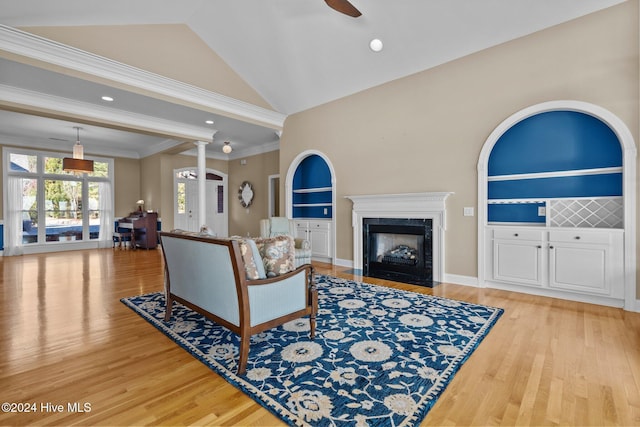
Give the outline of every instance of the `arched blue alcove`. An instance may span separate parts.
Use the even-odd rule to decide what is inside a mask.
[[[627,310],[636,310],[636,147],[634,139],[627,125],[611,111],[594,104],[573,100],[555,100],[532,105],[516,112],[498,124],[486,139],[478,158],[478,284],[482,287],[508,288],[529,293],[623,307]],[[581,258],[587,253],[604,255],[591,257],[593,277],[581,276]]]
[[[529,117],[515,124],[503,133],[492,148],[488,161],[487,172],[488,222],[493,223],[544,223],[546,219],[539,209],[545,207],[544,199],[623,196],[623,155],[620,142],[614,131],[605,123],[591,115],[576,111],[547,111]]]
[[[322,157],[316,154],[311,154],[303,159],[296,168],[293,178],[292,190],[293,218],[332,218],[333,214],[333,210],[332,201],[333,197],[332,180],[332,174],[330,168]]]

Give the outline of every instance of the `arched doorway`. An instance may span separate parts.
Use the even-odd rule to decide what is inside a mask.
[[[576,101],[553,101],[535,105],[515,113],[500,124],[487,139],[480,154],[478,165],[478,277],[480,285],[510,289],[510,277],[523,284],[522,291],[544,295],[564,297],[590,302],[609,302],[613,305],[623,305],[626,310],[634,310],[636,297],[635,270],[635,253],[636,147],[630,131],[622,121],[609,111],[592,104]],[[621,160],[619,167],[578,167],[560,171],[557,167],[545,172],[537,170],[529,174],[490,173],[490,159],[498,142],[521,124],[551,112],[578,113],[610,130],[619,143]],[[528,190],[544,180],[549,189],[551,183],[581,180],[586,177],[585,181],[603,183],[601,177],[619,181],[620,223],[612,222],[610,231],[589,235],[608,243],[587,247],[598,261],[614,263],[615,277],[603,271],[609,284],[624,282],[621,297],[609,298],[608,290],[594,285],[593,289],[586,289],[586,297],[577,292],[577,287],[554,288],[553,269],[557,267],[559,248],[568,250],[561,253],[567,258],[577,254],[579,238],[578,232],[571,234],[574,229],[587,230],[586,226],[576,221],[572,229],[568,222],[554,222],[547,212],[551,204],[560,204],[567,200],[581,204],[585,198],[582,194],[556,194],[557,187],[539,197],[535,191],[522,197],[513,196],[510,200],[499,200],[505,193],[496,196],[495,189],[527,185]],[[551,241],[556,235],[563,238],[565,231],[567,237],[575,240],[561,247]],[[502,271],[500,252],[503,247],[509,266]],[[514,254],[519,253],[529,257],[529,262]],[[504,208],[509,202],[518,209]],[[546,217],[537,221],[531,217]],[[505,204],[496,209],[495,203]],[[602,225],[591,225],[594,230]],[[601,191],[605,194],[613,187]],[[606,202],[607,197],[598,197]],[[499,185],[491,184],[500,181]]]
[[[327,156],[316,150],[308,150],[295,157],[288,170],[285,183],[285,209],[287,217],[296,220],[296,237],[308,239],[311,243],[312,251],[312,258],[324,261],[332,262],[335,255],[335,221],[334,208],[336,204],[335,171]]]

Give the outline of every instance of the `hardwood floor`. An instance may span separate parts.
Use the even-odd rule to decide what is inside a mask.
[[[0,412],[0,425],[244,425],[257,426],[284,425],[280,420],[204,366],[120,302],[122,297],[163,290],[161,249],[128,251],[106,249],[0,258],[0,378],[2,402],[14,403],[21,413]],[[505,314],[461,369],[421,425],[640,425],[640,314],[610,308],[494,290],[443,284],[433,289],[366,278],[366,282],[505,308]],[[359,280],[363,278],[346,273],[348,269],[317,263],[316,272]]]

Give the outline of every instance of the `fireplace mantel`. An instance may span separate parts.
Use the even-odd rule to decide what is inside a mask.
[[[453,192],[423,192],[419,193],[386,194],[368,195],[358,195],[344,196],[353,201],[352,216],[354,269],[363,269],[363,218],[396,218],[419,219],[432,219],[433,223],[433,279],[438,282],[442,281],[444,274],[444,234],[446,227],[446,210],[445,201]]]

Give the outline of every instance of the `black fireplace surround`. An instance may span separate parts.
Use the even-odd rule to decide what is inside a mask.
[[[432,287],[434,283],[433,278],[433,262],[432,219],[371,218],[363,218],[363,275],[373,277]]]

